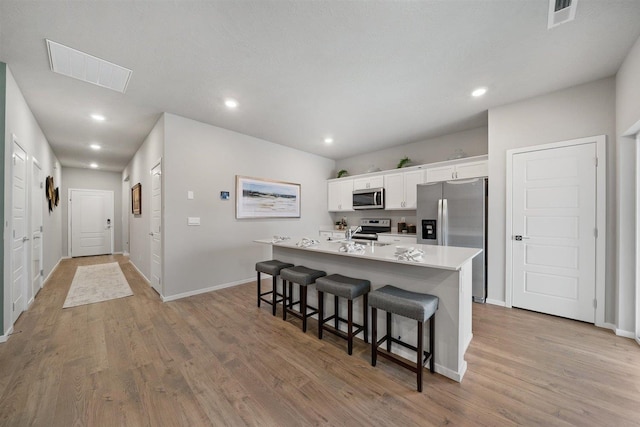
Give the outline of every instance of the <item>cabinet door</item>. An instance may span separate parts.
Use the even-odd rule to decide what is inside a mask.
[[[456,170],[456,179],[462,179],[488,176],[488,163],[485,159],[484,161],[472,162],[464,164],[457,165]]]
[[[376,188],[383,187],[384,183],[383,176],[375,176],[373,177],[369,177],[354,179],[353,182],[353,190]]]
[[[355,181],[351,179],[347,179],[349,180],[338,181],[340,184],[340,202],[339,211],[350,211],[354,209],[352,205],[353,201],[353,181]]]
[[[403,173],[396,173],[384,175],[385,201],[385,209],[402,209],[404,201],[404,182]]]
[[[408,172],[404,173],[404,202],[403,207],[406,209],[417,209],[417,185],[424,183],[424,171],[421,170],[417,171]]]
[[[340,199],[340,182],[336,181],[328,182],[327,198],[328,206],[328,211],[339,211]]]
[[[439,167],[427,169],[426,174],[426,182],[437,182],[450,180],[455,179],[455,166],[442,166],[444,167]]]
[[[332,232],[330,231],[319,231],[319,235],[322,241],[323,240],[327,240],[331,238],[332,236]]]

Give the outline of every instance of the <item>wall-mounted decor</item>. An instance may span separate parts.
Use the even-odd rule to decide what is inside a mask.
[[[54,207],[57,207],[59,203],[60,198],[59,197],[59,187],[56,187],[54,191],[54,197],[53,201]]]
[[[132,213],[135,215],[140,215],[141,213],[141,184],[139,183],[132,187]]]
[[[240,219],[245,218],[300,218],[300,211],[301,187],[299,184],[240,176],[236,176],[236,218]]]
[[[53,208],[58,204],[55,202],[56,196],[56,190],[54,187],[54,180],[53,176],[47,176],[45,183],[45,196],[47,200],[48,204],[49,212],[52,212]]]
[[[221,191],[220,194],[220,199],[223,200],[229,200],[230,196],[230,192],[228,191]]]

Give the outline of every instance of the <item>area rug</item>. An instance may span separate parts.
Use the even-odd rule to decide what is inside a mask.
[[[111,263],[77,267],[71,286],[66,299],[62,308],[67,308],[125,297],[133,295],[132,291],[118,263]]]

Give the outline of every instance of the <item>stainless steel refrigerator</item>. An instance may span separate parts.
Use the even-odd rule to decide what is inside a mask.
[[[418,224],[417,243],[435,245],[469,247],[483,249],[482,253],[476,256],[472,262],[473,302],[485,302],[487,285],[486,243],[487,215],[487,178],[482,178],[468,180],[454,181],[417,185],[417,216]]]

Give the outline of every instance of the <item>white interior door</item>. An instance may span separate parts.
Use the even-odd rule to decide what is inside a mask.
[[[27,247],[26,242],[28,241],[27,210],[27,179],[26,153],[18,144],[14,136],[13,143],[12,166],[12,222],[13,226],[12,235],[12,243],[11,264],[12,284],[11,288],[12,310],[11,320],[13,324],[22,312],[26,309],[27,279]]]
[[[512,276],[513,306],[593,323],[595,319],[596,212],[596,143],[585,144],[521,153],[513,155],[512,180]]]
[[[30,190],[30,206],[31,220],[30,224],[31,246],[31,295],[34,297],[42,286],[43,274],[43,211],[44,187],[41,168],[36,160],[32,158],[32,168]]]
[[[160,161],[151,171],[150,212],[150,228],[151,248],[150,252],[151,256],[151,286],[162,296],[162,229],[161,225],[162,221],[162,180],[161,178],[162,170]]]
[[[69,227],[71,239],[70,246],[70,253],[72,257],[108,254],[113,253],[113,238],[114,198],[113,191],[70,189]]]

